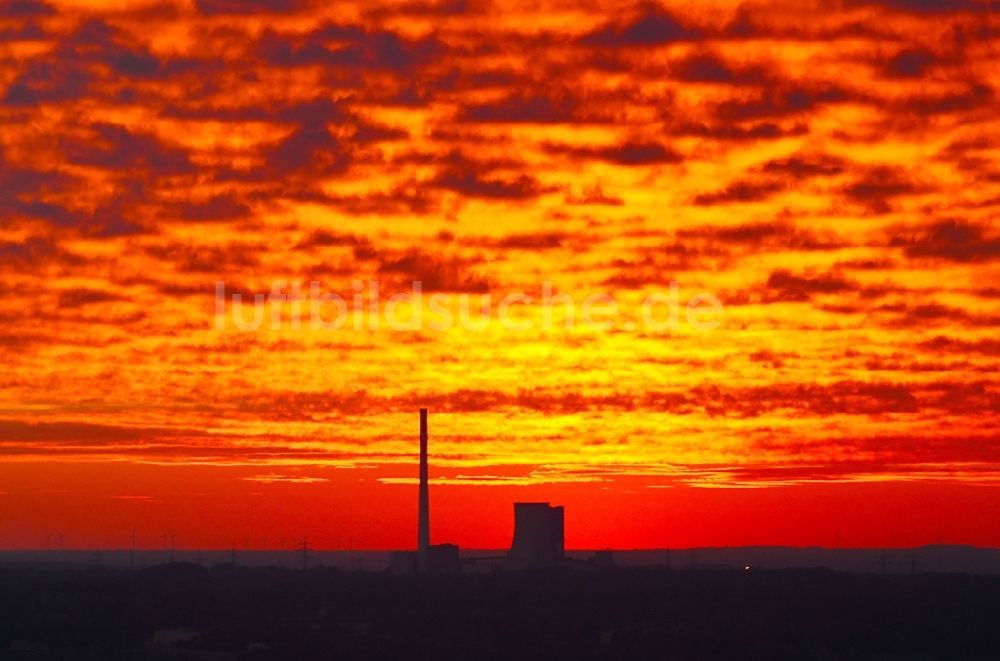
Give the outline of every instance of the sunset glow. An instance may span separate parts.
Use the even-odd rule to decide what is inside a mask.
[[[936,542],[1000,545],[1000,223],[999,20],[984,1],[887,0],[801,3],[591,3],[422,0],[334,3],[211,0],[130,3],[19,0],[0,3],[0,547],[39,547],[57,530],[71,547],[124,547],[133,527],[145,548],[170,531],[184,547],[287,546],[306,534],[316,548],[412,548],[416,540],[417,409],[430,409],[433,536],[473,548],[503,548],[510,544],[513,500],[541,500],[565,505],[568,548],[766,544],[879,546]],[[346,308],[338,328],[321,327],[338,309],[315,294],[339,295]],[[386,301],[410,293],[405,301],[387,318]],[[593,324],[580,318],[590,300]],[[252,323],[256,294],[262,322]]]

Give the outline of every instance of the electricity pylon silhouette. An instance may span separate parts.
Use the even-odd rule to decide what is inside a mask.
[[[308,568],[308,560],[309,544],[307,539],[303,538],[301,541],[296,543],[296,548],[300,549],[301,555],[301,568],[304,570]]]
[[[162,537],[164,546],[164,550],[168,552],[168,558],[170,563],[174,563],[174,556],[176,547],[175,543],[176,539],[176,534],[172,533],[165,533],[160,536]],[[167,544],[169,539],[169,545]]]

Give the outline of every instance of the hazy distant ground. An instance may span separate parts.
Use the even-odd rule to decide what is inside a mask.
[[[621,566],[662,566],[674,569],[716,569],[749,567],[753,569],[824,568],[851,572],[897,574],[938,572],[1000,575],[1000,549],[945,545],[933,545],[907,549],[841,549],[778,547],[747,547],[613,551],[614,564]],[[344,551],[310,550],[304,559],[301,551],[285,550],[249,550],[205,551],[178,549],[172,552],[165,550],[137,550],[133,556],[126,550],[32,550],[0,551],[0,564],[8,565],[44,563],[143,567],[167,563],[171,561],[188,562],[209,566],[225,563],[254,567],[273,566],[295,568],[321,566],[362,571],[384,571],[389,565],[389,551]],[[470,550],[461,551],[464,558],[479,558],[484,560],[466,566],[467,571],[487,571],[505,555],[506,550]],[[586,561],[593,558],[595,551],[577,550],[566,553],[573,560]]]

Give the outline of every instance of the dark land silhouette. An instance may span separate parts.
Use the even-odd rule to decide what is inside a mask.
[[[996,659],[1000,646],[1000,578],[957,574],[878,575],[845,573],[822,569],[667,569],[663,567],[568,568],[447,575],[396,575],[389,572],[357,572],[321,567],[304,570],[176,563],[140,568],[27,566],[0,568],[0,657],[11,659],[271,659],[727,659]]]

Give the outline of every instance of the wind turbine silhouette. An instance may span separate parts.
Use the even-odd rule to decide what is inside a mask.
[[[131,544],[129,554],[129,565],[130,569],[134,568],[134,564],[136,547],[136,530],[134,526],[129,537]]]
[[[351,561],[352,568],[356,571],[360,570],[361,562],[360,557],[355,553],[354,540],[352,536],[349,540],[349,545]]]

